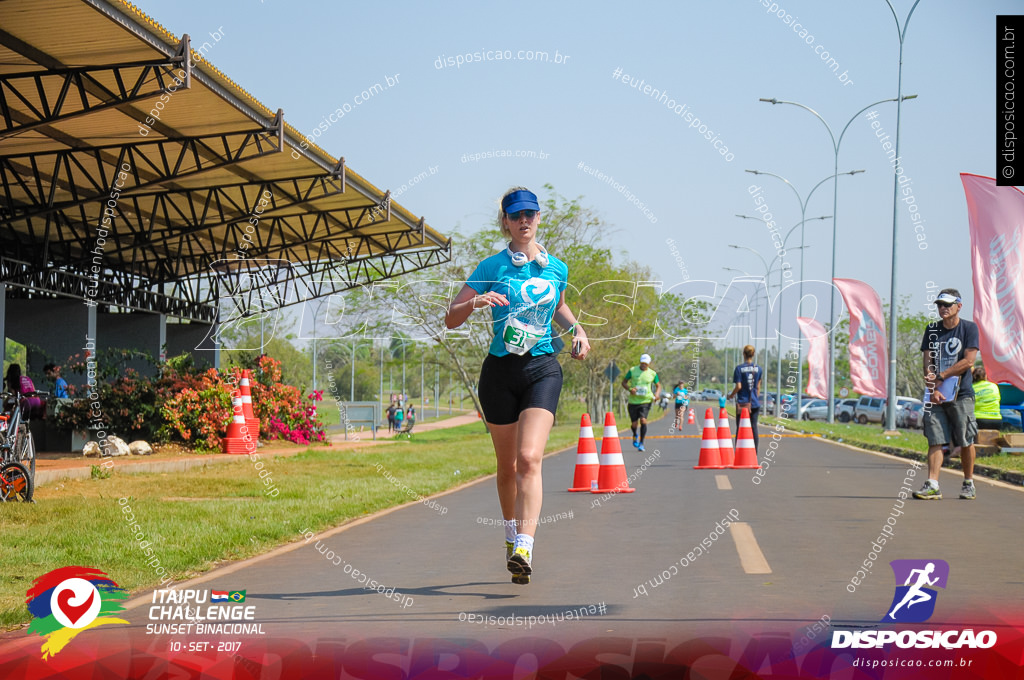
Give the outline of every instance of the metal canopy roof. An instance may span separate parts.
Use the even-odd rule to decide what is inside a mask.
[[[246,277],[248,286],[273,286],[272,306],[283,306],[442,263],[450,258],[450,241],[357,174],[314,145],[300,146],[304,136],[285,123],[282,110],[270,111],[204,59],[185,36],[179,40],[133,6],[120,0],[0,0],[0,280],[19,290],[68,295],[117,306],[211,322],[216,319],[218,297],[236,293],[241,269],[271,268],[273,276]]]

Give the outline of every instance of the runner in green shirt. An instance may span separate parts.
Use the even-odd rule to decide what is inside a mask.
[[[639,365],[631,368],[627,371],[621,384],[629,393],[627,408],[631,422],[631,429],[633,433],[633,445],[640,451],[645,451],[644,442],[647,430],[647,417],[652,403],[659,398],[661,390],[658,374],[650,368],[651,358],[647,353],[641,355]]]

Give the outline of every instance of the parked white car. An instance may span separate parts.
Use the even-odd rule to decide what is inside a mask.
[[[855,410],[858,400],[849,398],[847,399],[838,400],[835,412],[835,417],[839,422],[846,423],[854,419]]]
[[[800,420],[827,420],[828,404],[826,400],[822,399],[814,399],[801,403]]]

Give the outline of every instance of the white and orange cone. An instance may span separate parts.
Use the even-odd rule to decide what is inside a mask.
[[[721,408],[718,423],[718,439],[720,460],[723,467],[731,467],[734,462],[734,453],[732,443],[732,439],[727,412],[725,408]]]
[[[694,469],[719,469],[723,468],[720,457],[718,443],[718,434],[712,408],[707,408],[705,416],[703,430],[700,453],[698,464]]]
[[[601,444],[600,464],[597,489],[593,489],[591,493],[631,493],[636,490],[628,487],[628,480],[626,475],[623,456],[613,413],[607,412],[605,418],[603,437]]]
[[[259,438],[260,425],[260,421],[254,414],[252,402],[250,385],[252,380],[250,371],[244,368],[239,381],[239,387],[242,403],[242,410],[248,430],[254,441]]]
[[[695,424],[695,410],[691,407],[688,412],[687,423],[691,425]]]
[[[590,417],[588,413],[584,413],[581,418],[580,432],[577,449],[577,456],[573,484],[567,491],[574,492],[580,492],[591,491],[596,485],[599,473],[600,463]]]
[[[754,445],[752,429],[748,410],[745,406],[741,411],[740,419],[738,428],[735,461],[731,467],[734,469],[755,469],[760,467],[757,461],[756,449]]]
[[[250,434],[243,415],[242,399],[237,390],[232,393],[233,415],[222,443],[222,449],[224,453],[233,454],[249,454],[256,450],[255,440]]]

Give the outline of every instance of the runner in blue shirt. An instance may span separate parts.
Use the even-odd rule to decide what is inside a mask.
[[[675,420],[674,427],[677,431],[682,429],[684,422],[686,409],[689,403],[688,394],[686,389],[684,380],[679,380],[676,386],[673,390],[675,406]]]
[[[754,363],[755,349],[752,345],[746,345],[743,349],[744,362],[734,368],[734,387],[727,397],[729,399],[736,395],[736,413],[738,421],[743,407],[748,408],[754,445],[756,452],[758,445],[758,417],[760,410],[759,392],[764,370]]]
[[[536,240],[540,217],[537,195],[522,187],[515,187],[503,195],[499,217],[502,234],[510,241],[507,248],[481,262],[450,305],[444,321],[450,330],[463,324],[475,309],[490,307],[494,337],[480,373],[479,396],[497,458],[497,489],[506,532],[506,565],[514,583],[530,583],[534,537],[542,503],[541,459],[554,419],[562,384],[562,372],[552,345],[552,320],[572,333],[572,358],[585,359],[590,347],[587,337],[563,299],[569,273],[566,264],[546,251]]]

